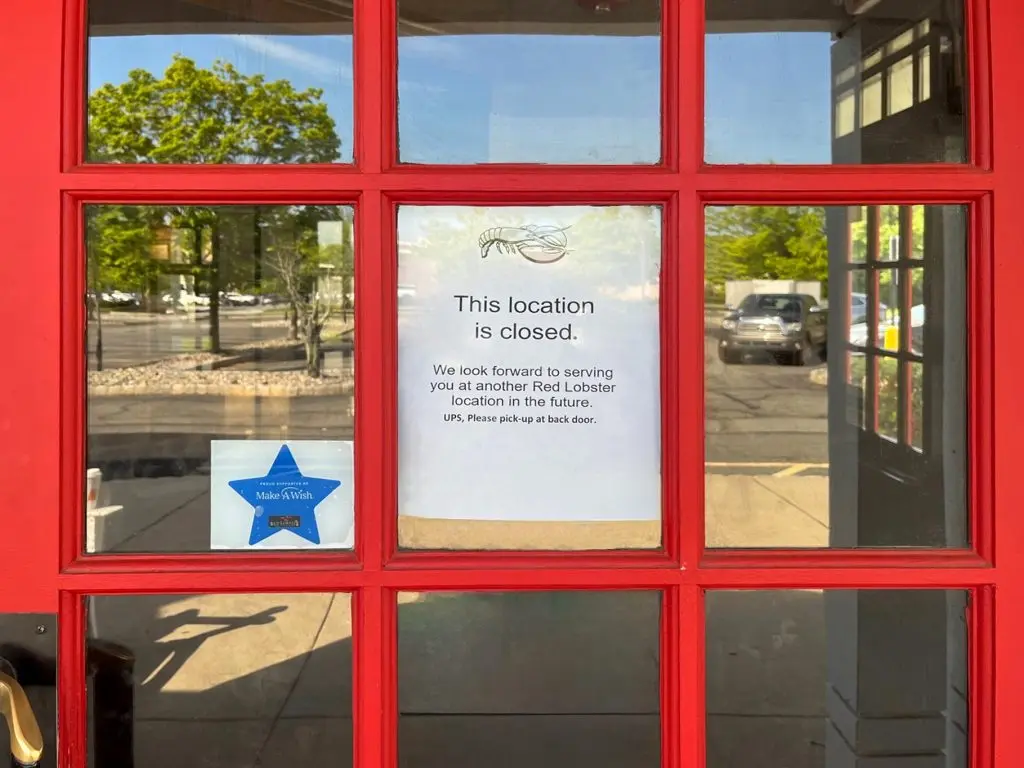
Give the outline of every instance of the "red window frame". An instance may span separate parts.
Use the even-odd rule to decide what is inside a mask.
[[[1018,723],[1024,714],[1024,621],[1018,606],[1024,603],[1024,489],[1012,464],[1024,454],[1015,438],[1024,430],[1023,366],[1008,344],[994,367],[1001,327],[1013,328],[1024,271],[1016,233],[1024,201],[1024,108],[1024,61],[1018,54],[1024,7],[1018,0],[967,0],[971,165],[859,167],[706,166],[703,162],[703,2],[663,0],[663,164],[657,167],[402,166],[397,163],[395,0],[355,0],[355,165],[332,167],[108,167],[83,165],[81,148],[85,39],[84,0],[5,0],[0,16],[0,59],[17,77],[0,78],[0,193],[5,253],[0,259],[0,327],[20,329],[5,338],[3,354],[17,375],[0,375],[0,612],[59,612],[61,766],[85,768],[84,596],[92,594],[314,591],[353,591],[356,767],[394,768],[397,744],[395,593],[400,590],[664,589],[662,629],[662,762],[665,768],[697,768],[704,764],[704,590],[758,588],[958,588],[970,590],[970,700],[972,768],[1015,765]],[[170,202],[223,203],[331,203],[357,206],[357,331],[363,356],[357,369],[357,554],[315,557],[288,554],[128,555],[82,557],[81,481],[84,397],[80,355],[83,246],[80,209],[88,202]],[[666,206],[662,339],[665,502],[662,551],[629,553],[396,553],[396,205],[400,203],[541,204],[554,203],[658,203]],[[703,206],[727,204],[966,204],[970,218],[969,287],[971,550],[706,551],[703,514]]]

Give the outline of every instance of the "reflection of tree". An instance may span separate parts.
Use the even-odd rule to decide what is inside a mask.
[[[730,206],[726,207],[709,207],[706,211],[705,260],[705,279],[715,294],[723,292],[725,282],[730,280],[769,279],[820,281],[827,296],[828,256],[824,208],[800,206]]]
[[[322,375],[322,336],[324,328],[335,310],[348,306],[353,257],[350,218],[341,217],[341,243],[324,244],[320,242],[317,227],[318,222],[338,219],[338,208],[307,206],[294,208],[277,208],[267,215],[267,264],[288,301],[293,338],[301,337],[305,348],[307,373],[314,378]],[[337,304],[332,301],[330,290],[322,284],[335,271],[342,277],[342,294]]]
[[[225,289],[256,293],[279,292],[288,300],[292,339],[303,339],[307,346],[307,361],[310,375],[320,376],[320,348],[322,328],[335,309],[350,313],[354,267],[351,212],[336,206],[220,206],[216,207],[95,205],[86,207],[87,253],[90,319],[95,330],[97,367],[102,370],[102,321],[98,312],[103,292],[117,290],[136,293],[156,304],[159,277],[171,274],[192,279],[196,295],[210,295],[210,351],[220,351],[218,313],[220,293]],[[325,242],[321,242],[320,225],[325,222],[337,222],[336,232]],[[322,283],[338,295],[334,301],[321,295]]]
[[[296,90],[287,80],[268,81],[261,75],[244,75],[228,63],[216,61],[210,69],[198,67],[194,61],[176,54],[161,78],[143,69],[132,69],[126,82],[118,85],[106,84],[90,95],[88,118],[88,157],[91,162],[205,164],[242,163],[323,163],[336,161],[340,155],[340,140],[319,89]]]
[[[267,81],[262,75],[244,75],[228,63],[217,61],[208,70],[177,54],[160,78],[143,69],[132,70],[124,84],[105,84],[90,95],[88,107],[88,158],[91,162],[205,164],[246,163],[255,164],[330,163],[340,158],[340,140],[320,89],[297,90],[288,80]],[[181,206],[164,209],[163,221],[154,216],[152,226],[164,225],[186,234],[179,240],[195,283],[195,293],[209,298],[210,351],[219,351],[220,292],[230,279],[231,268],[221,247],[228,222],[210,207]],[[91,257],[99,260],[99,273],[111,273],[111,254],[121,246],[105,246],[106,239],[122,237],[122,222],[134,215],[108,208],[104,219],[94,223]],[[233,241],[254,262],[259,260],[259,223],[254,221],[248,237],[235,237]]]
[[[906,206],[884,205],[877,207],[878,225],[878,252],[875,258],[881,261],[894,260],[900,257],[900,213]],[[851,261],[862,264],[867,259],[868,235],[866,208],[861,208],[859,219],[850,223]],[[912,257],[920,259],[924,257],[925,207],[921,205],[909,206],[910,212]],[[896,305],[895,293],[899,279],[894,270],[881,269],[878,274],[881,301]],[[924,302],[923,269],[915,269],[910,272],[912,290],[911,305]],[[867,292],[866,279],[860,274],[856,274],[854,278],[863,284],[853,289],[859,292]]]
[[[151,294],[159,271],[151,253],[153,238],[153,214],[151,208],[126,206],[91,206],[86,209],[85,222],[88,255],[87,265],[88,305],[89,317],[95,322],[97,370],[103,370],[102,304],[104,292],[119,290],[147,295]]]

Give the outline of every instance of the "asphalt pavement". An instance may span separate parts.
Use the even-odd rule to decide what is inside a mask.
[[[827,389],[810,381],[811,366],[786,366],[767,359],[727,365],[718,360],[713,318],[709,318],[705,347],[706,464],[709,474],[776,475],[827,475]],[[149,432],[196,434],[248,432],[279,434],[282,428],[297,438],[351,430],[351,413],[340,413],[336,398],[253,398],[243,415],[231,398],[203,396],[133,397],[96,397],[90,407],[90,433]],[[135,365],[201,349],[208,332],[208,316],[183,314],[142,317],[109,313],[104,316],[104,368]],[[284,337],[283,309],[224,308],[221,319],[221,340],[227,346]],[[351,411],[351,402],[345,402],[343,411]]]
[[[104,312],[102,318],[103,366],[106,370],[155,362],[176,355],[196,353],[207,349],[209,337],[209,314],[205,310],[193,313],[181,312],[170,314],[146,314],[123,312]],[[220,309],[220,340],[223,348],[281,338],[286,335],[285,306],[259,308],[225,307]],[[87,327],[89,370],[97,370],[96,350],[98,323],[91,319]]]
[[[781,365],[769,359],[751,359],[744,363],[727,365],[718,360],[716,339],[710,334],[705,337],[705,371],[706,459],[710,471],[717,473],[762,474],[790,473],[818,474],[827,472],[828,453],[827,426],[828,405],[826,388],[809,380],[814,367]]]

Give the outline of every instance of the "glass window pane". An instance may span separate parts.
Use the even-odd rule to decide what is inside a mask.
[[[712,591],[706,595],[706,636],[707,768],[829,768],[833,766],[904,765],[967,768],[969,753],[967,596],[965,591],[778,590]]]
[[[183,766],[292,768],[297,765],[352,767],[352,625],[349,594],[232,594],[228,595],[193,595],[98,596],[88,598],[87,652],[89,705],[87,737],[89,768],[139,765],[148,768],[179,768]]]
[[[924,256],[924,214],[925,210],[924,206],[911,206],[911,214],[912,230],[910,234],[912,239],[909,251],[909,258],[914,259],[922,259]]]
[[[861,113],[863,126],[868,126],[882,119],[882,87],[880,74],[867,79],[864,83],[861,90]]]
[[[403,766],[496,766],[502,768],[565,768],[569,766],[623,766],[653,768],[660,766],[659,626],[660,594],[651,592],[587,592],[477,593],[446,594],[408,593],[400,595],[398,613],[399,764]]]
[[[909,412],[910,420],[909,432],[912,446],[920,451],[924,449],[924,424],[923,389],[924,385],[923,374],[924,365],[919,362],[908,362],[910,374],[910,396],[911,402]]]
[[[582,0],[564,3],[536,3],[523,0],[494,3],[438,4],[435,0],[398,0],[399,137],[401,162],[409,163],[477,164],[482,163],[653,164],[660,161],[660,10],[658,0]]]
[[[717,164],[864,164],[968,162],[967,148],[963,0],[924,0],[915,4],[892,0],[864,3],[866,10],[851,16],[841,2],[794,3],[789,0],[705,0],[706,22],[705,59],[705,160]],[[941,48],[950,55],[930,56],[930,48]]]
[[[139,3],[116,0],[88,0],[88,48],[86,161],[108,163],[245,164],[351,163],[353,150],[352,3],[253,2],[246,0],[149,0]]]
[[[888,78],[888,114],[894,115],[913,106],[914,100],[913,57],[909,55],[896,63],[887,74]]]
[[[180,207],[91,205],[86,207],[88,304],[86,350],[88,407],[86,552],[200,552],[215,549],[351,548],[354,538],[353,500],[354,276],[352,208],[334,206],[258,206]]]
[[[888,205],[878,206],[879,238],[877,261],[899,261],[901,251],[900,244],[903,233],[900,222],[900,215],[905,206]]]
[[[900,270],[894,269],[877,270],[878,288],[879,326],[873,345],[877,348],[892,352],[897,352],[901,350],[900,337],[901,313],[903,305],[900,295]]]
[[[966,381],[967,214],[962,206],[882,206],[878,207],[740,206],[707,208],[705,258],[706,545],[710,547],[968,547]],[[858,246],[850,240],[883,243],[882,254],[900,255],[900,222],[912,222],[920,258],[911,262],[870,259],[872,247]],[[851,263],[850,254],[867,251],[869,260]]]
[[[661,544],[661,481],[659,279],[661,255],[661,210],[656,207],[469,207],[401,206],[398,213],[398,269],[399,543],[409,549],[532,549],[537,550],[655,548]]]
[[[877,357],[874,373],[877,409],[875,431],[878,436],[893,441],[898,440],[899,420],[901,402],[904,398],[904,389],[901,385],[898,360],[888,357]]]
[[[868,360],[862,351],[851,349],[846,353],[846,386],[845,399],[847,424],[862,428],[865,424],[865,405],[864,398],[867,391],[867,372]]]

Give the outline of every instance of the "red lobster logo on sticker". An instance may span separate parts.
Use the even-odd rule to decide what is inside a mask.
[[[493,248],[500,253],[516,254],[536,264],[548,264],[557,262],[570,252],[566,232],[570,227],[558,227],[547,225],[527,225],[520,227],[496,227],[488,229],[480,235],[478,242],[482,258],[486,258]]]

